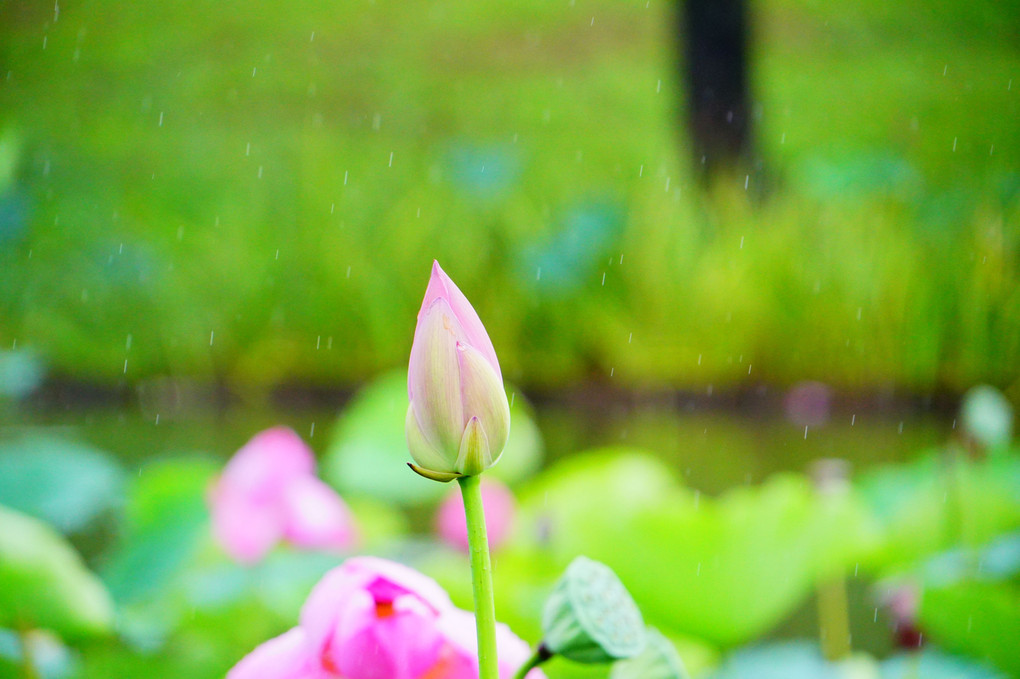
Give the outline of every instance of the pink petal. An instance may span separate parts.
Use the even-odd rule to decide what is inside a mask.
[[[342,549],[350,546],[354,541],[356,533],[352,517],[346,505],[333,488],[315,477],[309,476],[294,480],[285,487],[282,499],[282,511],[284,519],[284,536],[294,544],[301,547]]]
[[[301,628],[295,627],[287,632],[261,644],[234,666],[227,674],[227,679],[326,679],[328,675],[322,672],[310,651],[305,633]]]
[[[225,467],[220,482],[260,497],[277,496],[291,479],[315,474],[315,462],[313,454],[301,438],[288,427],[276,427],[257,434],[235,454]]]
[[[464,430],[465,421],[462,402],[460,371],[457,343],[467,339],[446,299],[438,297],[419,317],[410,353],[408,371],[408,391],[415,418],[426,440],[439,451],[457,450]]]
[[[233,559],[244,564],[255,564],[266,555],[283,535],[283,519],[276,504],[251,498],[244,491],[233,487],[221,480],[219,485],[211,491],[210,496],[213,534],[216,540]]]
[[[312,648],[321,653],[334,638],[340,622],[344,621],[342,628],[348,631],[364,623],[366,614],[358,607],[367,607],[364,601],[371,601],[373,608],[378,603],[392,604],[401,596],[410,594],[420,600],[434,616],[453,607],[448,595],[434,580],[402,564],[370,556],[361,556],[348,559],[340,566],[328,572],[313,589],[301,611],[301,625],[307,631]],[[361,620],[356,625],[350,620]]]
[[[449,277],[441,268],[437,261],[434,261],[430,278],[419,314],[419,324],[423,313],[436,298],[443,298],[448,302],[464,331],[467,342],[485,356],[501,379],[501,373],[496,354],[491,341],[479,317],[466,297]]]
[[[481,490],[490,549],[496,549],[508,539],[512,530],[516,505],[514,497],[510,489],[498,480],[486,476],[482,479]],[[449,493],[440,506],[436,518],[436,529],[441,539],[452,546],[464,551],[468,551],[468,537],[463,499],[458,487]]]
[[[441,633],[447,642],[447,648],[444,654],[444,671],[435,675],[436,679],[473,679],[478,676],[477,637],[474,614],[466,611],[455,609],[441,616],[438,624]],[[501,679],[511,679],[519,667],[529,660],[532,652],[527,643],[514,634],[506,624],[497,623],[496,633],[498,668]],[[535,669],[527,674],[528,679],[544,679],[545,675],[541,670]]]
[[[363,610],[356,615],[342,620],[327,651],[330,662],[345,679],[417,679],[436,663],[443,641],[436,626],[436,616],[432,609],[411,595],[405,595],[391,606],[378,609],[373,605],[372,613],[365,617]]]

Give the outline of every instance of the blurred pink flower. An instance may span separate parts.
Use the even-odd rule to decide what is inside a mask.
[[[456,608],[439,619],[439,626],[446,642],[440,663],[427,675],[427,679],[476,679],[479,675],[479,667],[477,655],[477,639],[474,614]],[[531,653],[530,647],[504,624],[497,622],[496,633],[499,679],[511,679],[519,667],[529,660]],[[545,675],[540,669],[534,669],[526,675],[529,679],[544,679]]]
[[[330,572],[316,585],[302,609],[299,626],[257,647],[227,674],[227,679],[470,679],[478,676],[474,615],[455,608],[442,588],[435,581],[404,565],[374,557],[354,557]],[[510,679],[516,669],[529,658],[529,648],[506,625],[497,625],[501,679]],[[527,675],[532,679],[545,679],[537,669]]]
[[[802,427],[807,426],[816,427],[821,426],[829,421],[831,413],[832,392],[830,387],[823,383],[815,381],[804,381],[796,384],[789,390],[784,399],[783,405],[785,413],[788,419],[795,424]]]
[[[507,540],[511,533],[516,506],[514,497],[510,489],[500,481],[484,476],[481,482],[481,491],[485,513],[485,518],[490,548],[494,550]],[[463,498],[458,488],[453,490],[443,501],[436,514],[436,530],[443,541],[463,551],[468,552],[468,537]]]
[[[250,564],[260,560],[283,538],[300,547],[315,549],[342,549],[351,545],[355,537],[353,520],[345,504],[333,489],[315,477],[315,461],[312,453],[296,433],[286,427],[277,427],[257,434],[229,461],[209,494],[214,535],[230,556],[241,563]]]

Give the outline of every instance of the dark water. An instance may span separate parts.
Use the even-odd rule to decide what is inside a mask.
[[[762,401],[746,408],[720,399],[719,405],[680,397],[643,400],[602,394],[595,400],[541,397],[535,405],[535,417],[544,440],[546,465],[584,449],[607,446],[624,446],[645,449],[661,457],[690,486],[713,495],[735,485],[755,483],[778,471],[805,471],[814,459],[837,457],[850,461],[855,472],[884,463],[905,461],[952,435],[953,418],[908,404],[868,401],[831,408],[822,423],[818,417],[809,425],[792,421],[778,402]],[[347,396],[261,398],[249,401],[177,392],[114,402],[108,399],[60,395],[20,403],[0,402],[0,437],[39,428],[92,444],[117,456],[128,468],[154,458],[187,453],[202,453],[225,460],[259,430],[283,424],[299,432],[318,454],[324,454]]]

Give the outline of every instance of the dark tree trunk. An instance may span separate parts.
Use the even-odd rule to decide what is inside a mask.
[[[750,165],[751,147],[751,127],[748,76],[748,13],[746,0],[681,0],[682,7],[679,13],[681,35],[684,42],[684,58],[689,114],[688,122],[695,166],[705,179],[721,170],[733,171]]]

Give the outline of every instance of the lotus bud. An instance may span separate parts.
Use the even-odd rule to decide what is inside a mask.
[[[491,342],[478,316],[467,299],[435,261],[418,318],[408,367],[408,393],[410,401],[405,428],[408,446],[414,462],[410,468],[426,478],[446,482],[462,476],[477,475],[497,462],[507,442],[510,419],[509,407],[497,358]]]
[[[579,555],[569,566],[546,603],[542,619],[543,645],[551,652],[580,663],[603,663],[634,656],[643,651],[646,644],[645,629],[640,612],[630,595],[613,571],[608,566]]]

